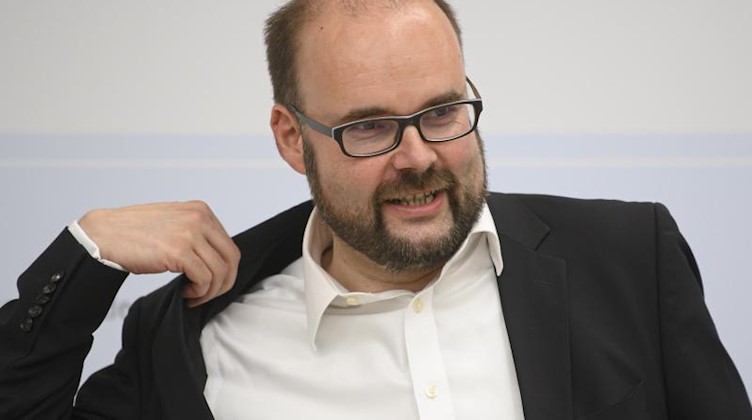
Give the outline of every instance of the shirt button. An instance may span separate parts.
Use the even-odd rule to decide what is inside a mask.
[[[425,394],[428,398],[433,399],[437,398],[438,396],[438,390],[436,386],[437,385],[432,384],[428,385],[425,389]]]
[[[354,306],[359,304],[359,300],[357,297],[353,296],[350,296],[346,298],[346,303],[351,306]]]
[[[424,305],[421,299],[420,298],[416,298],[413,302],[412,304],[412,308],[415,313],[419,313],[423,311]]]

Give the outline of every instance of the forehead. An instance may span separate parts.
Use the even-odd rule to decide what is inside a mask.
[[[298,58],[298,76],[303,105],[306,110],[320,116],[340,114],[359,107],[380,107],[400,113],[414,112],[413,107],[449,90],[462,90],[464,86],[464,70],[459,42],[449,20],[433,2],[417,0],[394,7],[370,7],[353,13],[331,6],[323,8],[301,31]]]

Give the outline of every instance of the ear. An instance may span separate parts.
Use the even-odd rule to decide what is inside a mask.
[[[303,139],[301,130],[296,117],[288,108],[280,104],[274,104],[271,111],[270,125],[275,138],[276,143],[279,154],[288,164],[292,168],[296,171],[302,174],[306,174],[303,153]]]

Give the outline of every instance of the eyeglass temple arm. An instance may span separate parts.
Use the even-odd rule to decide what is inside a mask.
[[[481,99],[481,96],[479,92],[473,83],[468,76],[466,76],[466,80],[470,87],[471,87],[472,91],[476,98]]]
[[[333,128],[325,125],[319,122],[308,117],[300,112],[293,106],[289,105],[289,107],[298,118],[300,120],[312,128],[316,131],[322,134],[333,137]]]

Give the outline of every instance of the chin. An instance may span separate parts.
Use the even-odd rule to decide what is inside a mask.
[[[444,221],[438,222],[428,222],[399,224],[388,229],[389,235],[396,239],[411,243],[415,246],[428,246],[444,239],[450,235],[451,225],[452,224]]]

